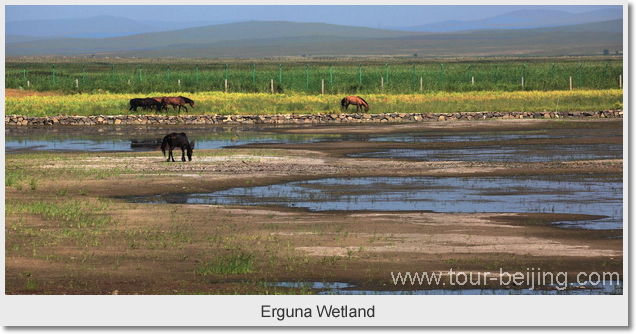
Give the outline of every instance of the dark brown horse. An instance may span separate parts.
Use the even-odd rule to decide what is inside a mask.
[[[370,109],[369,104],[362,98],[358,96],[347,96],[341,100],[341,110],[348,109],[349,104],[350,105],[356,105],[356,111],[360,111],[358,110],[363,107],[367,112]]]
[[[188,161],[192,161],[192,155],[195,143],[195,141],[189,142],[186,134],[182,132],[183,133],[170,133],[164,137],[161,145],[161,149],[165,157],[166,148],[170,149],[167,161],[170,162],[170,161],[175,162],[173,155],[173,149],[179,147],[182,151],[182,161],[185,162],[186,161],[185,156],[187,150]]]
[[[182,107],[185,108],[186,112],[188,112],[188,110],[185,104],[189,104],[190,106],[194,108],[195,104],[196,103],[192,100],[188,98],[181,96],[177,96],[179,97],[163,97],[161,102],[166,110],[168,105],[172,105],[174,111],[178,105],[178,108],[179,106],[178,112],[180,112]]]
[[[162,104],[154,99],[152,98],[135,98],[130,100],[130,106],[129,110],[132,111],[137,111],[137,107],[142,107],[144,110],[148,108],[153,109],[154,107],[158,111],[162,108]]]

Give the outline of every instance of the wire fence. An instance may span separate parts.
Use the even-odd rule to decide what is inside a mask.
[[[371,93],[403,94],[445,91],[497,91],[599,89],[622,88],[623,60],[594,60],[557,62],[542,61],[532,62],[476,62],[397,64],[370,64],[360,63],[356,64],[244,63],[191,64],[185,63],[166,64],[154,63],[133,64],[129,63],[116,64],[98,63],[79,64],[75,63],[7,63],[5,71],[5,87],[49,91],[106,91],[116,93],[187,92],[213,91],[280,93],[289,92],[302,92],[310,94],[338,94]]]

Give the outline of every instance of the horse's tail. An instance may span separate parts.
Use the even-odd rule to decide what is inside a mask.
[[[347,98],[346,97],[342,99],[341,102],[341,107],[344,107],[346,103]]]
[[[163,139],[161,146],[161,149],[164,156],[165,156],[167,145],[168,147],[169,135],[166,135]]]

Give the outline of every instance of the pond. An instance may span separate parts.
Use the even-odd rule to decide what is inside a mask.
[[[349,154],[355,158],[376,158],[433,161],[502,161],[541,162],[563,160],[606,159],[622,159],[622,145],[608,143],[588,144],[560,144],[557,139],[589,137],[592,133],[596,138],[622,138],[622,131],[613,127],[588,129],[572,128],[561,129],[552,125],[540,130],[504,130],[500,131],[465,129],[451,131],[425,128],[415,132],[410,127],[400,130],[400,124],[384,124],[381,129],[390,131],[373,131],[381,125],[264,125],[254,124],[249,125],[230,125],[134,126],[57,126],[5,127],[5,152],[38,151],[150,151],[159,150],[161,139],[169,132],[186,132],[190,140],[196,140],[196,149],[215,149],[237,147],[252,144],[291,144],[341,141],[388,142],[407,145],[432,143],[483,143],[476,146],[441,149],[404,147]],[[547,145],[523,145],[523,139],[554,139],[555,143]],[[518,141],[513,145],[505,144],[510,141]]]
[[[312,211],[414,211],[472,213],[497,212],[530,213],[557,213],[595,215],[597,219],[562,223],[564,227],[579,227],[589,229],[621,229],[623,225],[623,184],[621,175],[607,176],[580,175],[562,176],[548,176],[510,177],[372,177],[350,178],[327,178],[254,187],[240,187],[207,193],[160,195],[128,198],[131,202],[144,203],[167,203],[268,206],[279,206],[293,208],[302,208]]]

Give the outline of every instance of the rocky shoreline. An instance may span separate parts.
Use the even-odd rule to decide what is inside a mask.
[[[499,119],[573,118],[623,118],[623,110],[605,110],[592,112],[468,112],[446,113],[395,113],[373,114],[360,113],[352,114],[295,114],[273,115],[180,115],[176,116],[158,115],[120,115],[98,116],[66,116],[62,115],[42,117],[14,115],[5,115],[5,125],[14,126],[49,125],[104,125],[147,124],[151,125],[172,124],[314,124],[337,123],[421,122],[426,121],[445,121]]]

